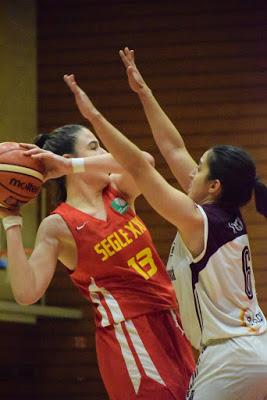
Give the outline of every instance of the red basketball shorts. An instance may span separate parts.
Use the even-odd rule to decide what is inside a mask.
[[[162,311],[145,315],[105,328],[98,328],[96,332],[96,347],[100,372],[106,389],[111,400],[129,400],[136,399],[159,400],[184,400],[191,376],[195,367],[194,359],[191,348],[178,323],[176,315],[171,311]]]

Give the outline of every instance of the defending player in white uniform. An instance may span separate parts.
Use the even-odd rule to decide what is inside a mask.
[[[201,351],[197,367],[188,391],[187,400],[267,400],[267,332],[266,319],[257,302],[250,250],[246,227],[239,210],[244,205],[255,195],[257,211],[267,217],[267,187],[257,179],[255,166],[248,154],[239,148],[231,146],[215,146],[204,153],[198,166],[188,152],[180,134],[164,112],[143,79],[135,64],[134,51],[126,48],[119,53],[126,68],[130,87],[138,94],[156,142],[171,171],[187,195],[173,188],[141,161],[141,154],[136,147],[117,136],[117,146],[103,133],[101,137],[115,157],[134,177],[144,195],[153,208],[167,220],[177,227],[178,232],[172,247],[167,268],[175,288],[185,332],[194,347]]]
[[[262,400],[267,394],[267,327],[265,317],[258,304],[252,267],[252,262],[248,238],[244,221],[239,213],[228,213],[212,203],[199,208],[203,214],[204,222],[204,251],[194,259],[182,240],[178,232],[171,248],[167,269],[174,286],[179,304],[184,330],[192,345],[201,352],[196,371],[192,379],[187,399],[226,400],[253,399]]]
[[[199,208],[203,214],[204,222],[204,249],[198,257],[193,258],[178,232],[171,248],[167,269],[176,291],[185,332],[194,347],[199,350],[217,340],[232,338],[236,336],[259,335],[266,331],[267,327],[266,320],[258,304],[256,293],[249,242],[244,222],[240,214],[230,213],[213,204],[209,204]]]

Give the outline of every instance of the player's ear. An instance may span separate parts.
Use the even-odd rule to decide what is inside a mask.
[[[208,190],[210,194],[213,194],[217,196],[218,195],[221,193],[222,187],[221,183],[219,179],[215,179],[210,182],[210,186]]]

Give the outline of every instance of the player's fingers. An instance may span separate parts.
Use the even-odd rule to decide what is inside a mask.
[[[67,85],[71,88],[72,81],[71,76],[72,75],[65,74],[63,77],[64,80]]]
[[[33,153],[31,155],[32,158],[41,159],[49,159],[54,158],[54,153],[47,151],[43,152]]]
[[[28,150],[25,150],[24,155],[29,156],[30,156],[34,154],[45,152],[47,150],[44,150],[38,147],[35,147]]]
[[[120,57],[122,61],[126,68],[129,64],[129,62],[126,56],[125,55],[123,50],[120,50],[119,53]]]
[[[20,143],[18,144],[26,149],[30,149],[38,147],[38,146],[34,144],[24,143]]]
[[[79,92],[81,91],[80,87],[76,83],[74,75],[73,74],[71,75],[64,75],[64,77],[63,77],[65,82],[70,89],[75,95],[80,93]]]
[[[134,79],[134,80],[138,80],[136,78],[139,76],[136,74],[136,70],[133,66],[129,65],[131,66],[128,66],[127,71],[128,76]]]

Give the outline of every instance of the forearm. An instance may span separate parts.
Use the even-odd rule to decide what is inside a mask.
[[[67,175],[77,172],[82,172],[78,170],[81,163],[83,172],[90,173],[94,176],[98,172],[119,174],[123,172],[123,168],[114,158],[111,153],[106,154],[98,155],[91,157],[87,157],[80,159],[74,158],[68,159],[71,164],[71,169],[67,170]]]
[[[124,174],[125,170],[119,162],[113,157],[111,153],[108,153],[103,155],[91,157],[87,157],[82,159],[73,158],[68,160],[71,164],[71,168],[67,171],[66,175],[72,174],[76,172],[79,172],[80,166],[83,171],[89,174],[92,173],[94,177],[96,173],[100,172],[114,174]],[[142,151],[143,156],[151,165],[155,165],[154,159],[152,155],[146,152]],[[76,161],[77,163],[78,170],[76,170]]]
[[[101,140],[108,150],[122,167],[133,176],[141,172],[144,167],[149,164],[148,157],[134,144],[130,141],[116,128],[108,121],[107,121],[103,115],[96,111],[90,119],[90,121],[94,128],[97,135]]]
[[[8,271],[12,290],[15,298],[18,303],[25,304],[31,303],[32,294],[35,292],[36,282],[34,273],[30,266],[24,250],[21,233],[21,229],[19,226],[15,226],[7,230],[6,234],[7,240]]]
[[[185,148],[185,145],[181,135],[176,128],[167,115],[163,110],[154,96],[151,90],[146,86],[137,93],[143,106],[145,113],[153,134],[155,140],[159,148],[163,155],[174,149],[176,150]]]
[[[162,109],[150,90],[145,85],[138,93],[151,128],[154,138],[159,149],[169,166],[173,174],[183,189],[187,192],[189,186],[191,181],[191,173],[197,167],[195,162],[186,148],[183,140],[180,134],[175,127],[166,114]]]

